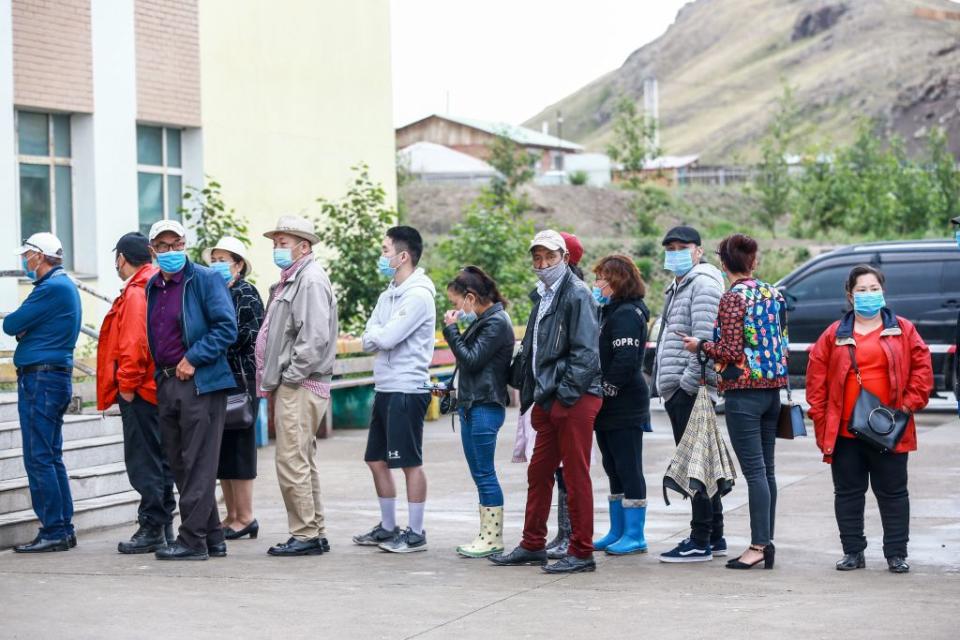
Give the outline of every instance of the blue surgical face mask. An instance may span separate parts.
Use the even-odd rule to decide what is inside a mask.
[[[378,270],[381,275],[385,277],[392,278],[396,275],[397,268],[390,265],[392,258],[381,255],[378,260]]]
[[[28,278],[35,281],[37,278],[37,274],[35,270],[30,270],[28,266],[30,260],[25,256],[21,256],[21,260],[22,268]]]
[[[228,282],[233,279],[233,274],[231,268],[233,264],[226,262],[215,262],[210,266],[223,277],[226,282]]]
[[[468,312],[469,311],[460,310],[458,313],[459,320],[466,324],[471,324],[477,320],[477,316],[476,312],[472,311]]]
[[[157,254],[157,260],[159,268],[166,273],[176,273],[182,270],[186,263],[186,252],[182,250],[178,251],[172,250],[166,252]]]
[[[667,250],[665,253],[664,268],[672,272],[681,277],[687,274],[693,267],[692,249],[688,248],[673,251]]]
[[[596,301],[599,305],[603,306],[609,303],[611,299],[607,296],[603,296],[601,287],[594,286],[592,289],[593,296]]]
[[[864,318],[872,318],[876,316],[885,305],[884,295],[882,291],[874,291],[870,292],[858,292],[853,294],[854,304],[854,310],[856,314]]]
[[[292,250],[289,248],[279,248],[274,248],[273,254],[273,258],[275,265],[282,269],[285,269],[291,266],[294,262],[292,255]]]

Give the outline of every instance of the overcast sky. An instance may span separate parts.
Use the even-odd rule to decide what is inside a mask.
[[[631,52],[662,35],[686,0],[391,0],[394,112],[395,126],[400,126],[434,113],[448,112],[453,115],[517,124],[605,73],[619,67]]]

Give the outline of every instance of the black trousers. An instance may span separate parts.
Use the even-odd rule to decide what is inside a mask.
[[[643,431],[639,426],[635,428],[608,430],[597,430],[596,435],[597,441],[602,457],[602,464],[609,480],[611,495],[622,495],[628,500],[646,500],[646,486],[642,468],[642,443]]]
[[[883,551],[886,558],[897,556],[906,557],[909,534],[908,458],[908,454],[881,453],[859,440],[840,436],[837,440],[831,467],[835,492],[835,512],[844,553],[858,553],[868,547],[864,532],[865,496],[869,483],[877,500],[883,529]]]
[[[176,505],[173,488],[174,479],[163,448],[158,419],[157,407],[136,394],[131,403],[118,396],[118,402],[122,419],[124,443],[124,459],[130,484],[141,496],[138,512],[138,523],[143,526],[161,527],[171,523]]]
[[[195,551],[206,551],[207,546],[224,542],[224,535],[220,522],[216,498],[216,477],[226,409],[226,390],[198,395],[194,381],[160,377],[158,388],[158,412],[163,444],[180,494],[179,505],[181,522],[178,541]]]
[[[691,540],[699,546],[703,547],[712,541],[716,541],[723,537],[724,528],[723,511],[720,494],[716,493],[712,499],[700,494],[692,499]],[[671,422],[675,443],[679,444],[686,429],[696,398],[679,388],[663,405]]]

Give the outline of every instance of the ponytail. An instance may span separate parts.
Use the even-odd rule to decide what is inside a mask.
[[[480,268],[472,265],[463,268],[454,279],[449,282],[447,288],[456,292],[463,296],[470,292],[484,303],[499,303],[506,307],[507,302],[500,292],[494,279]]]

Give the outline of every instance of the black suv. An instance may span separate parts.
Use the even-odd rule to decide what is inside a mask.
[[[881,269],[885,276],[885,299],[891,310],[913,322],[931,351],[937,390],[953,389],[953,354],[960,311],[960,250],[954,241],[926,240],[922,241],[878,242],[847,246],[815,257],[776,283],[787,300],[788,320],[791,348],[790,375],[800,377],[805,374],[808,357],[807,351],[827,327],[849,309],[845,296],[844,285],[850,268],[861,263],[871,264]]]

